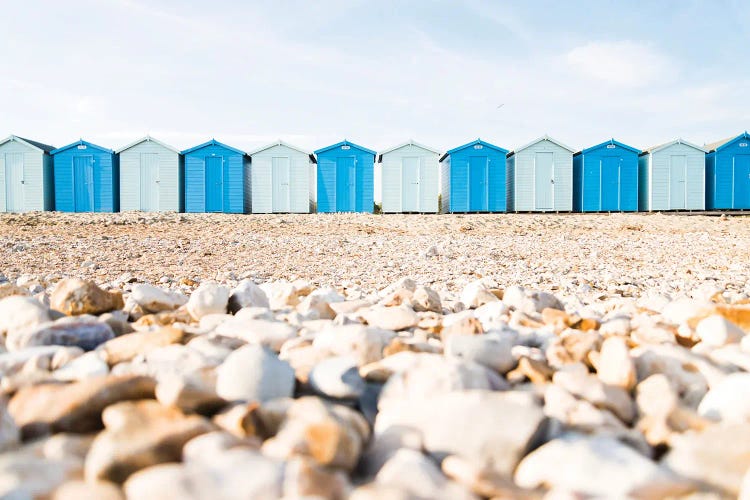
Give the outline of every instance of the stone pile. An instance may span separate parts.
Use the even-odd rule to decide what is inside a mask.
[[[454,294],[404,278],[371,294],[352,287],[318,287],[303,281],[194,282],[190,294],[180,288],[129,282],[101,284],[69,277],[51,282],[39,280],[0,284],[0,392],[0,494],[3,498],[106,499],[212,498],[449,499],[502,498],[750,498],[750,328],[750,298],[740,292],[602,297],[601,293],[555,294],[476,278]]]

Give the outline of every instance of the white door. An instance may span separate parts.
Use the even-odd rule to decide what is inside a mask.
[[[686,209],[686,155],[672,155],[670,158],[669,209]]]
[[[145,211],[159,211],[160,191],[159,158],[159,153],[141,153],[141,195],[140,210]]]
[[[419,157],[404,157],[402,160],[402,190],[401,197],[402,203],[401,212],[420,212],[420,171],[421,169]]]
[[[553,202],[554,198],[553,189],[554,191],[554,153],[550,152],[538,152],[535,157],[535,168],[534,172],[535,178],[535,209],[540,210],[550,210],[554,208]]]
[[[5,156],[5,170],[6,192],[6,210],[9,212],[18,212],[23,210],[24,202],[24,153],[7,153]]]
[[[272,212],[286,213],[290,212],[290,157],[272,157]]]

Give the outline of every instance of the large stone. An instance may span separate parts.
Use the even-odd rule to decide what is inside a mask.
[[[309,318],[326,319],[332,319],[336,316],[336,312],[329,305],[333,303],[343,302],[346,299],[331,288],[322,288],[314,291],[305,297],[297,307],[297,311]]]
[[[103,353],[103,357],[110,365],[114,365],[123,362],[129,361],[139,355],[144,355],[157,348],[180,342],[184,335],[184,331],[173,327],[163,327],[157,330],[144,332],[136,332],[120,336],[109,341],[99,347],[99,350]]]
[[[722,424],[709,426],[701,432],[688,432],[672,437],[670,450],[662,460],[663,464],[685,478],[693,480],[706,487],[715,489],[727,495],[735,496],[739,493],[744,474],[750,467],[750,422],[740,424]]]
[[[632,389],[636,383],[636,371],[634,362],[630,356],[628,347],[626,341],[620,337],[610,337],[603,341],[597,366],[597,375],[602,382],[628,390]]]
[[[709,390],[702,400],[698,408],[698,413],[702,416],[712,420],[734,423],[741,423],[750,421],[750,373],[735,373],[728,376]]]
[[[484,335],[450,335],[445,342],[445,356],[453,357],[475,362],[501,373],[506,373],[515,367],[516,361],[511,351],[514,340],[512,336],[496,334],[488,334]]]
[[[91,319],[83,319],[69,317],[65,317],[54,322],[44,323],[33,328],[11,332],[7,335],[6,344],[9,350],[19,350],[27,347],[49,345],[74,346],[87,350],[91,350],[116,336],[108,324]]]
[[[69,278],[60,281],[55,288],[50,296],[50,307],[69,316],[87,314],[97,315],[117,309],[121,309],[125,306],[120,291],[109,292],[101,289],[94,282],[73,278]]]
[[[473,390],[469,391],[443,392],[430,398],[406,399],[395,405],[389,405],[378,413],[374,428],[376,438],[394,428],[411,428],[422,432],[423,448],[439,459],[450,454],[460,455],[479,467],[495,471],[500,474],[510,475],[523,456],[535,445],[545,432],[545,416],[535,397],[531,393]],[[458,424],[469,421],[470,425]]]
[[[87,432],[100,429],[102,425],[101,414],[104,408],[119,401],[137,399],[154,398],[155,381],[149,377],[131,376],[106,376],[92,378],[70,384],[44,384],[22,388],[11,400],[8,408],[10,413],[21,430],[24,437],[31,437],[52,432]]]
[[[188,299],[182,293],[169,291],[149,284],[135,284],[132,289],[129,298],[135,302],[145,313],[155,313],[174,310],[186,303]]]
[[[290,307],[294,307],[298,305],[300,301],[298,291],[292,283],[284,282],[272,282],[268,283],[263,283],[260,287],[265,293],[269,301],[270,310],[278,310]]]
[[[295,382],[294,371],[289,364],[281,360],[271,351],[259,345],[247,345],[233,352],[217,369],[218,374],[216,388],[217,394],[227,400],[258,401],[265,401],[276,398],[293,396]]]
[[[230,293],[228,308],[230,312],[235,313],[243,308],[250,307],[254,307],[269,308],[270,306],[268,298],[263,290],[250,279],[243,279]]]
[[[350,487],[346,474],[341,471],[332,471],[317,464],[313,460],[302,457],[295,457],[287,462],[285,467],[283,489],[285,498],[310,498],[341,499],[348,498]]]
[[[252,450],[242,449],[233,449],[216,455],[213,460],[180,464],[163,464],[144,469],[132,475],[123,486],[128,498],[143,500],[162,500],[168,498],[178,498],[188,500],[199,500],[208,498],[218,500],[252,499],[257,500],[275,500],[282,497],[283,465]]]
[[[120,488],[116,485],[110,482],[103,481],[87,482],[80,480],[69,481],[63,484],[55,490],[52,500],[125,500],[125,497]]]
[[[230,293],[227,287],[214,283],[202,283],[191,295],[186,305],[187,310],[196,321],[209,314],[226,313]]]
[[[286,341],[295,337],[297,333],[297,329],[293,326],[287,323],[279,321],[270,321],[258,319],[246,319],[239,315],[234,318],[222,323],[215,329],[215,333],[222,336],[240,339],[246,342],[265,346],[277,352]]]
[[[362,313],[362,316],[368,324],[376,328],[397,331],[408,329],[416,325],[419,319],[416,313],[407,305],[392,307],[374,306]]]
[[[435,291],[428,287],[422,286],[418,286],[414,292],[411,300],[412,306],[416,312],[421,312],[430,311],[438,313],[442,313],[442,305],[440,295]]]
[[[639,498],[658,499],[691,491],[691,486],[664,468],[614,438],[603,436],[589,436],[574,434],[565,434],[533,451],[520,462],[514,476],[516,484],[524,488],[536,488],[541,486],[573,492],[588,497],[605,498]]]
[[[498,297],[492,293],[486,281],[486,280],[481,279],[467,284],[461,293],[460,300],[467,308],[477,308],[487,303],[499,301]]]
[[[204,369],[180,376],[174,375],[164,377],[158,381],[155,392],[157,400],[165,406],[172,406],[187,412],[211,412],[226,405],[226,401],[215,393],[216,375],[214,369]]]
[[[57,380],[70,382],[84,380],[93,377],[103,376],[109,374],[109,366],[103,359],[101,353],[97,351],[92,351],[79,356],[65,364],[53,372],[53,377]]]
[[[43,324],[51,320],[49,309],[34,298],[15,295],[10,297],[0,300],[0,335],[5,336]]]
[[[357,399],[364,393],[366,386],[365,381],[360,377],[355,360],[349,357],[334,357],[319,362],[311,371],[309,377],[309,382],[312,388],[319,394],[333,398],[342,399]]]
[[[701,320],[696,327],[696,334],[702,343],[716,347],[720,347],[727,344],[740,342],[745,335],[743,330],[720,315],[711,315]]]
[[[360,366],[380,360],[383,356],[382,352],[384,348],[395,335],[394,331],[383,330],[362,325],[345,325],[341,326],[332,326],[325,328],[316,334],[312,345],[320,351],[329,352],[334,355],[350,356],[356,359],[358,366]]]
[[[81,462],[76,458],[52,459],[36,453],[29,446],[17,451],[9,452],[0,454],[0,498],[11,500],[23,500],[39,498],[50,498],[57,487],[70,480],[79,478],[81,473]]]
[[[121,484],[134,472],[153,465],[181,460],[183,445],[194,437],[214,429],[209,421],[199,416],[187,416],[177,409],[164,407],[154,400],[121,402],[107,407],[101,416],[106,429],[96,437],[86,458],[85,473],[87,481],[106,480]]]

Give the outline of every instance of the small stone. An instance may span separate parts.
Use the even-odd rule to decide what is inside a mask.
[[[65,364],[53,372],[53,376],[56,380],[65,381],[79,381],[87,379],[91,377],[106,376],[109,372],[109,366],[102,358],[99,352],[89,352],[80,356]]]
[[[69,481],[63,484],[55,490],[52,500],[125,500],[125,497],[119,487],[112,483],[104,481],[87,482],[80,480]]]
[[[295,338],[297,334],[297,328],[284,322],[278,321],[270,321],[259,319],[247,319],[239,315],[231,319],[222,323],[215,329],[215,333],[222,336],[239,339],[249,343],[265,346],[277,352],[280,352],[282,346],[287,340]]]
[[[716,347],[720,347],[732,343],[737,343],[741,341],[746,334],[741,329],[720,315],[712,315],[701,320],[697,325],[695,330],[702,343]]]
[[[40,324],[36,327],[9,333],[7,337],[6,344],[9,350],[17,350],[33,346],[56,345],[80,347],[84,350],[91,350],[116,336],[108,324],[91,319],[86,320],[66,317],[53,322]]]
[[[702,400],[698,408],[699,415],[712,420],[733,423],[741,423],[750,421],[750,373],[735,373],[728,376],[709,390]]]
[[[372,303],[366,300],[360,299],[355,300],[348,300],[344,302],[340,302],[330,303],[329,306],[336,314],[348,314],[355,313],[361,309],[365,309],[371,307]]]
[[[85,473],[87,481],[106,480],[121,484],[134,472],[152,465],[180,460],[184,444],[194,437],[212,430],[211,424],[202,417],[185,415],[177,409],[164,407],[155,401],[145,400],[122,402],[107,407],[101,416],[106,429],[96,437],[86,458]]]
[[[244,401],[265,401],[276,398],[292,396],[295,384],[295,378],[294,371],[289,364],[281,360],[271,351],[259,345],[248,345],[235,350],[217,369],[217,376],[216,391],[218,395],[229,401],[239,400]]]
[[[258,448],[252,445],[253,441],[248,439],[243,439],[225,431],[218,430],[205,433],[193,438],[184,445],[183,452],[183,461],[188,462],[204,462],[213,460],[218,455],[228,450],[236,448]]]
[[[360,397],[364,393],[366,382],[360,377],[355,360],[349,357],[333,357],[320,362],[311,370],[309,377],[309,382],[312,388],[318,393],[324,396],[340,399],[355,399]]]
[[[199,413],[212,412],[226,405],[226,401],[217,395],[215,389],[215,381],[216,375],[213,369],[206,369],[197,371],[181,376],[174,375],[163,377],[158,381],[155,391],[156,398],[161,404],[178,408],[186,412],[195,412]]]
[[[442,313],[442,306],[439,294],[430,288],[423,286],[418,286],[414,292],[411,301],[413,309],[417,312],[431,311],[438,313]]]
[[[393,307],[373,306],[362,314],[363,317],[368,324],[374,327],[388,330],[399,331],[414,327],[418,322],[418,315],[408,306],[403,305],[401,306]]]
[[[171,327],[164,327],[154,331],[129,333],[110,340],[99,347],[104,359],[110,366],[131,360],[137,356],[147,354],[148,352],[157,348],[180,342],[185,334],[183,330]]]
[[[285,498],[308,498],[343,499],[348,497],[350,486],[346,475],[340,471],[331,471],[316,464],[313,460],[302,457],[295,457],[288,461],[285,467],[283,489]]]
[[[186,306],[187,310],[195,320],[199,320],[204,316],[209,314],[226,313],[229,297],[229,288],[214,283],[202,283],[192,294],[189,299]]]
[[[298,291],[293,284],[284,282],[263,283],[260,287],[265,293],[269,301],[269,307],[273,310],[279,310],[288,307],[294,307],[298,305],[300,301]]]
[[[29,290],[20,286],[14,284],[8,283],[2,283],[0,286],[0,300],[12,296],[29,296]]]
[[[316,334],[312,344],[318,351],[343,356],[350,356],[356,359],[357,365],[360,366],[377,361],[383,358],[383,350],[395,334],[394,332],[360,325],[346,325],[342,326],[332,326],[325,328]]]
[[[107,376],[91,378],[70,384],[44,384],[23,388],[17,392],[10,402],[8,410],[21,430],[24,438],[33,437],[52,432],[88,432],[101,428],[101,413],[104,408],[119,401],[134,399],[153,398],[155,385],[153,379],[148,377],[130,376]]]
[[[35,299],[23,296],[15,295],[0,300],[0,335],[4,336],[38,326],[51,320],[50,314],[48,308]]]
[[[678,496],[691,490],[691,485],[686,485],[675,475],[616,439],[606,436],[587,436],[570,433],[548,442],[525,457],[520,463],[514,474],[515,483],[522,488],[536,488],[542,486],[550,488],[559,488],[593,497],[622,498],[663,498],[669,496]],[[597,471],[587,475],[581,471]]]
[[[556,372],[553,377],[553,382],[559,385],[571,393],[590,402],[597,407],[610,410],[618,416],[624,423],[631,423],[634,417],[634,406],[627,391],[621,388],[605,384],[594,375],[590,374],[585,366],[579,363],[567,365]]]
[[[336,312],[329,306],[333,303],[343,302],[346,299],[331,288],[322,288],[314,291],[305,297],[297,307],[297,311],[309,317],[313,317],[321,319],[332,319],[336,316]]]
[[[467,285],[462,291],[460,299],[465,306],[469,308],[477,308],[490,302],[495,302],[500,300],[492,293],[485,280],[477,280]]]
[[[268,298],[263,290],[251,280],[246,278],[241,281],[230,293],[228,308],[231,313],[235,313],[243,308],[250,307],[259,307],[268,309],[270,306]]]
[[[611,337],[604,340],[601,348],[600,355],[597,367],[597,375],[602,382],[619,387],[628,391],[634,387],[636,382],[636,375],[635,364],[630,356],[628,347],[624,339],[620,337]]]
[[[176,292],[172,292],[147,284],[135,284],[131,291],[130,300],[132,300],[142,308],[145,313],[155,313],[174,310],[186,303],[188,299],[183,294]]]
[[[96,315],[125,307],[120,291],[104,291],[93,282],[74,278],[60,280],[50,296],[50,307],[69,316],[87,314]]]
[[[616,336],[620,336],[625,337],[629,335],[631,331],[631,323],[629,318],[620,316],[619,316],[606,320],[608,321],[603,322],[599,328],[599,332],[603,337]]]
[[[513,343],[513,337],[492,334],[484,335],[450,335],[445,342],[445,352],[446,356],[473,361],[501,373],[506,373],[515,367],[516,361],[511,351]]]

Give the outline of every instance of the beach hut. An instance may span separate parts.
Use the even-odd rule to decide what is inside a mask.
[[[441,213],[463,212],[503,212],[507,210],[506,197],[506,180],[505,158],[508,150],[478,139],[448,151],[439,159],[442,179],[441,200]]]
[[[383,213],[402,213],[406,212],[425,213],[438,213],[439,175],[439,161],[440,153],[434,149],[410,141],[385,150],[378,154],[378,160],[381,170],[381,200]]]
[[[186,212],[206,212],[245,213],[249,212],[250,206],[250,194],[247,188],[249,181],[249,158],[243,151],[230,147],[213,139],[207,142],[183,151],[185,170],[185,202],[184,206]]]
[[[10,136],[0,141],[0,211],[11,212],[54,210],[54,193],[52,160],[50,154],[54,147],[30,140],[14,136]]]
[[[573,211],[584,212],[638,211],[638,157],[640,150],[611,139],[610,140],[583,150],[573,155]]]
[[[639,209],[643,211],[688,210],[704,210],[706,197],[705,188],[705,149],[681,139],[677,140],[650,148],[642,152],[639,157]]]
[[[120,180],[120,208],[123,212],[136,210],[148,212],[181,211],[183,196],[182,190],[183,180],[182,159],[179,150],[151,137],[147,136],[116,151],[119,156]]]
[[[545,135],[538,139],[508,154],[507,163],[508,187],[508,209],[514,212],[573,211],[573,149]]]
[[[119,185],[118,158],[112,150],[82,140],[51,151],[54,169],[54,197],[56,210],[66,212],[115,212],[119,210]]]
[[[311,205],[311,179],[316,158],[309,152],[279,140],[249,153],[250,159],[252,213],[309,213]]]
[[[317,211],[322,213],[331,212],[374,212],[374,169],[375,151],[362,147],[348,141],[344,141],[315,151],[318,160],[316,177],[317,203]]]
[[[750,209],[750,135],[745,132],[738,136],[704,146],[708,153],[706,157],[706,209]]]

